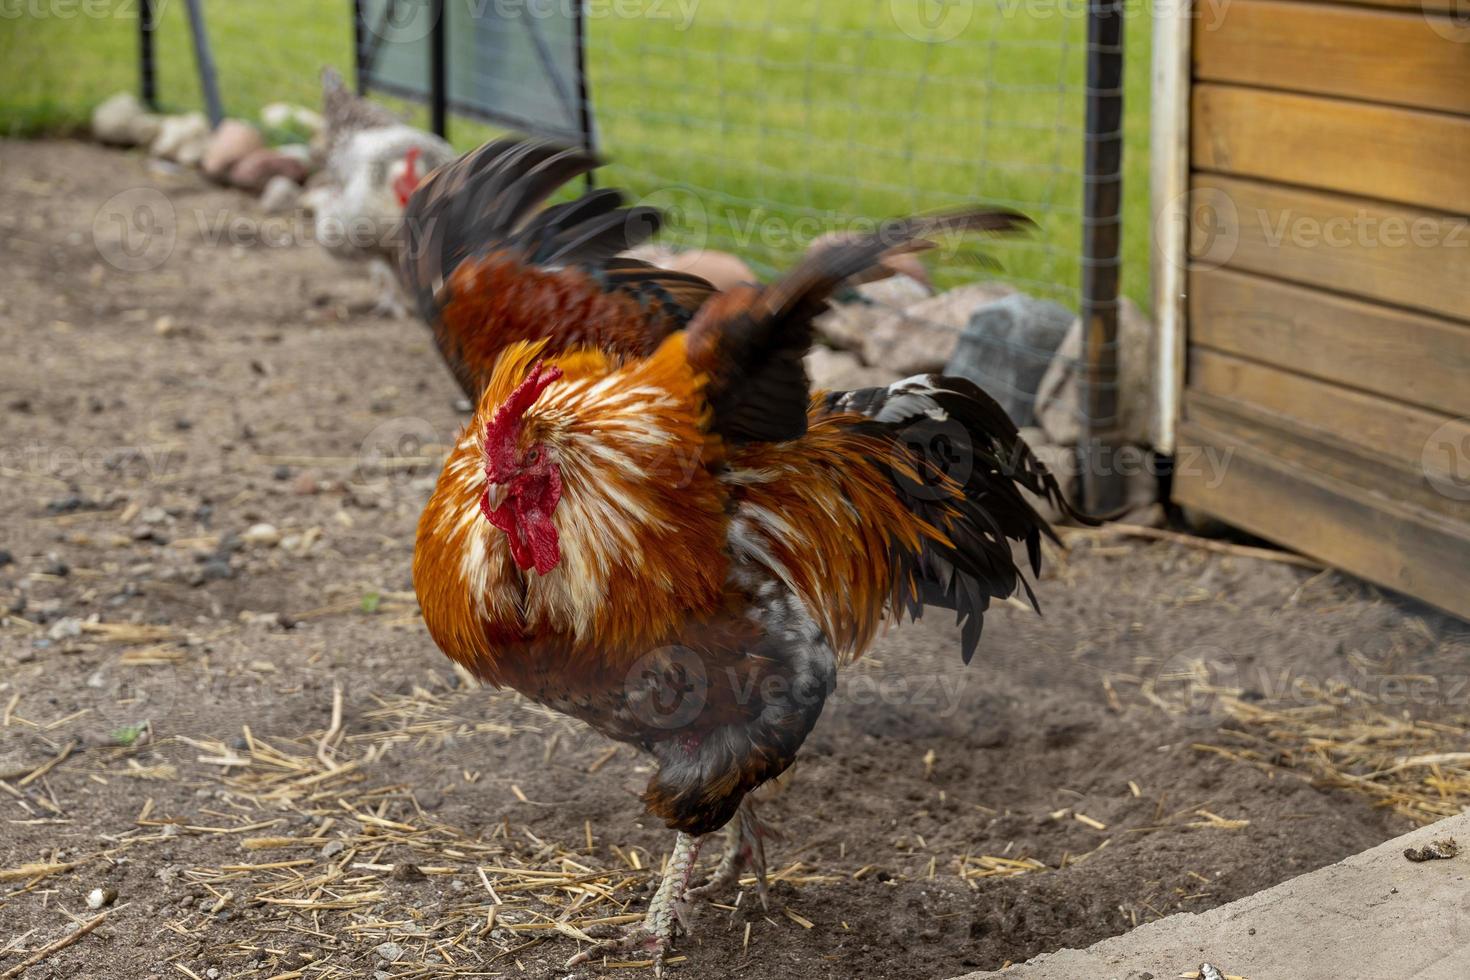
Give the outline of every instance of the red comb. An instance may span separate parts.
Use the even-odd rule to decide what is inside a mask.
[[[555,366],[547,366],[538,360],[531,368],[525,379],[515,388],[486,426],[487,474],[494,482],[508,478],[513,460],[515,439],[522,415],[537,399],[546,387],[563,376],[562,370]]]
[[[410,146],[406,151],[404,156],[405,168],[403,172],[393,183],[393,190],[399,201],[400,205],[405,206],[420,182],[417,167],[422,148],[415,146]]]

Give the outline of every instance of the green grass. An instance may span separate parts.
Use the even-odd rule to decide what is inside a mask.
[[[681,23],[679,0],[594,0],[589,27],[589,79],[603,148],[614,160],[609,180],[676,210],[672,239],[737,251],[764,273],[785,264],[814,233],[845,226],[853,216],[872,218],[978,200],[1010,204],[1036,217],[1041,227],[1029,240],[993,245],[1008,280],[1075,307],[1079,268],[1085,23],[1076,0],[999,0],[955,4],[965,28],[943,44],[917,40],[904,32],[905,13],[932,0],[698,0],[688,23]],[[0,133],[32,134],[84,125],[92,105],[116,91],[137,89],[136,0],[31,0],[0,18]],[[270,100],[317,104],[320,66],[351,67],[351,36],[345,0],[229,0],[205,4],[226,112],[249,117]],[[1123,290],[1142,303],[1148,287],[1147,120],[1149,24],[1139,15],[1128,23]],[[160,94],[168,109],[201,105],[181,0],[156,0],[164,12],[158,39]],[[984,274],[972,245],[940,256],[940,281],[950,285]],[[450,137],[465,149],[490,135],[488,128],[456,119]]]

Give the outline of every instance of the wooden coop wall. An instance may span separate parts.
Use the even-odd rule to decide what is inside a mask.
[[[1192,25],[1189,142],[1190,207],[1183,393],[1178,415],[1175,500],[1367,578],[1470,618],[1470,499],[1437,490],[1425,467],[1444,466],[1463,481],[1450,447],[1470,454],[1470,133],[1470,26],[1449,16],[1454,0],[1378,0],[1376,7],[1349,2],[1228,0],[1195,9]],[[1203,460],[1224,460],[1223,478]]]

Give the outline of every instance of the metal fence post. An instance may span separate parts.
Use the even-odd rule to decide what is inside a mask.
[[[366,13],[363,8],[362,0],[351,0],[351,5],[353,27],[354,85],[357,95],[366,95],[367,68],[365,61],[366,28],[365,23]]]
[[[223,118],[223,109],[218,87],[216,71],[204,18],[201,0],[185,0],[185,4],[192,38],[197,69],[211,127],[217,127]]]
[[[1095,514],[1106,514],[1122,506],[1124,487],[1116,455],[1119,446],[1118,389],[1118,290],[1122,210],[1123,95],[1123,0],[1089,0],[1087,47],[1081,313],[1085,331],[1085,387],[1086,437],[1083,449],[1083,493],[1086,509]]]
[[[139,0],[139,54],[141,99],[146,106],[153,110],[157,110],[157,83],[154,47],[154,6],[152,0]]]
[[[447,66],[446,62],[447,30],[444,0],[430,0],[429,11],[432,18],[429,53],[431,128],[436,135],[447,138]]]

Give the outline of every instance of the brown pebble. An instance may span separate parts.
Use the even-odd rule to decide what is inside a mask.
[[[426,876],[422,870],[415,864],[407,862],[398,862],[394,867],[391,876],[394,880],[403,881],[418,881],[425,880]]]

